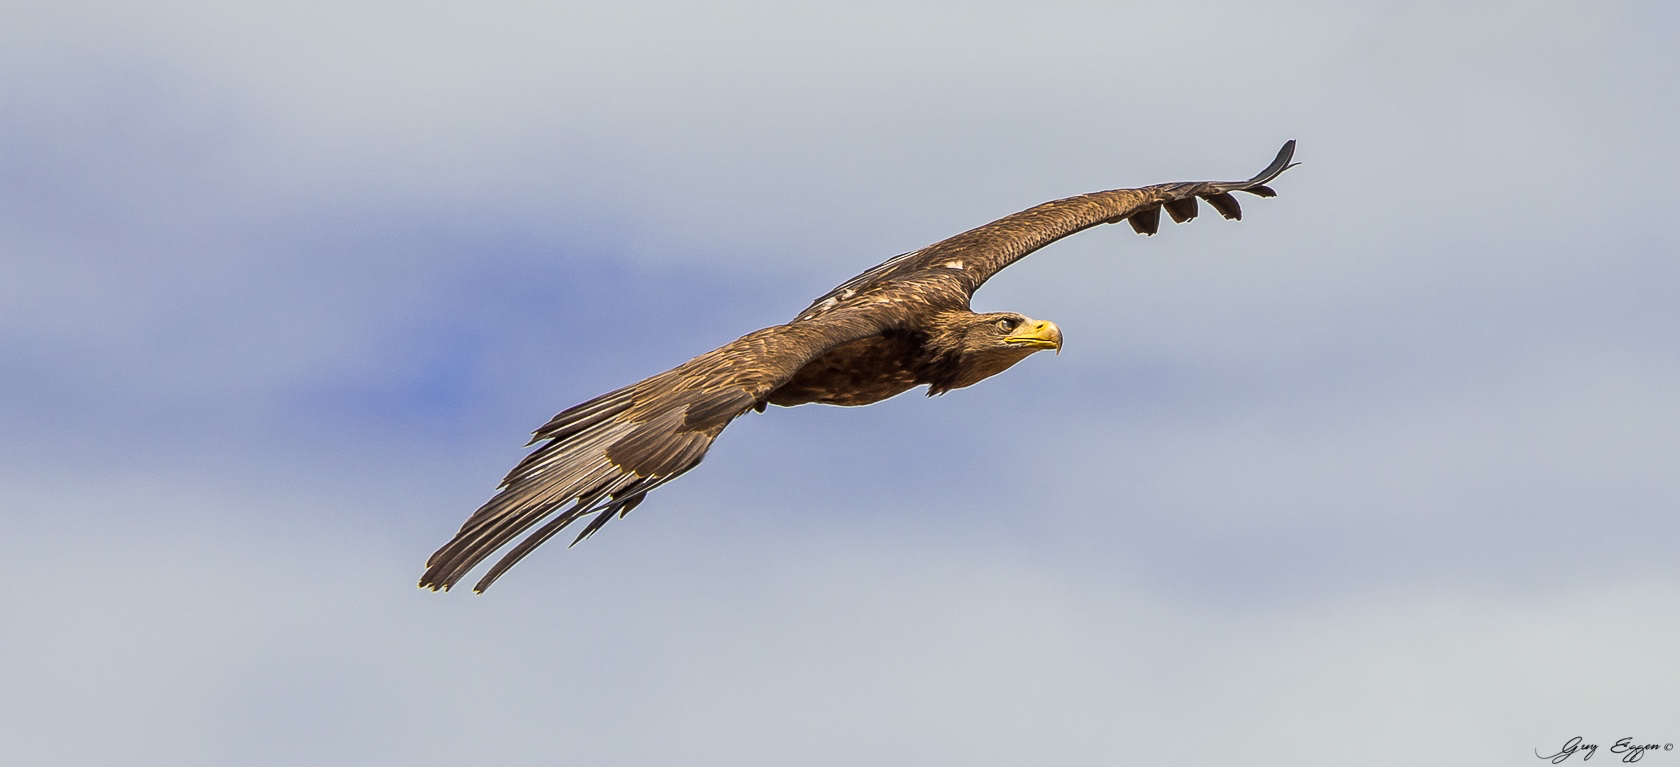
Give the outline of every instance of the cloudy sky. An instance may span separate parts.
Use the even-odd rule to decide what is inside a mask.
[[[1680,169],[1680,12],[1661,2],[925,3],[337,3],[10,3],[0,33],[0,403],[0,763],[26,765],[693,765],[1534,764],[1569,740],[1680,743],[1680,243],[1671,224]],[[1250,176],[1290,137],[1302,162],[1236,224],[1208,216],[1147,239],[1107,226],[1054,245],[991,282],[975,306],[1057,320],[1068,344],[976,387],[931,400],[913,393],[866,409],[805,407],[742,418],[697,469],[582,546],[540,549],[482,597],[415,590],[421,566],[521,455],[525,434],[556,411],[795,314],[813,297],[876,262],[1044,200],[1111,187]]]

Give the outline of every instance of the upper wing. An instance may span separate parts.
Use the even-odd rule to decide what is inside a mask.
[[[565,410],[535,432],[532,442],[548,440],[508,473],[499,492],[468,519],[453,538],[430,557],[420,587],[447,590],[485,558],[568,504],[573,504],[511,549],[474,587],[480,593],[529,552],[581,517],[598,514],[573,542],[589,536],[615,515],[622,517],[643,500],[647,493],[697,465],[715,438],[730,421],[756,405],[807,362],[835,346],[879,333],[891,318],[883,312],[851,309],[811,320],[759,330],[664,373]]]
[[[1183,182],[1097,192],[1044,203],[910,253],[899,255],[845,282],[817,300],[799,317],[809,319],[846,304],[855,296],[894,282],[927,280],[949,281],[970,295],[995,273],[1025,256],[1057,240],[1096,225],[1127,220],[1137,233],[1151,235],[1157,231],[1162,207],[1179,224],[1197,216],[1197,198],[1205,200],[1226,219],[1241,219],[1241,208],[1231,192],[1241,191],[1268,198],[1276,195],[1266,184],[1290,167],[1296,141],[1290,140],[1283,145],[1272,164],[1249,180],[1229,182]]]

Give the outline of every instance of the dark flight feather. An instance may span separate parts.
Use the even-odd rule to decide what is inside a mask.
[[[542,443],[508,472],[496,494],[465,521],[454,537],[429,558],[420,586],[447,590],[490,556],[524,535],[473,587],[480,592],[537,547],[582,518],[594,515],[572,542],[581,541],[640,504],[650,492],[701,463],[712,442],[735,417],[766,406],[822,402],[845,405],[869,404],[925,383],[932,394],[967,385],[1007,368],[1018,357],[999,358],[1004,342],[968,341],[975,331],[1024,320],[1018,315],[977,315],[969,309],[970,295],[999,270],[1058,239],[1100,224],[1126,221],[1140,234],[1156,234],[1163,206],[1176,223],[1194,219],[1199,197],[1228,219],[1239,220],[1243,212],[1231,192],[1276,196],[1266,184],[1291,166],[1295,142],[1290,140],[1266,169],[1247,181],[1173,183],[1092,193],[1041,204],[875,266],[820,297],[789,323],[757,331],[663,373],[564,410],[534,432],[531,444]]]
[[[1203,198],[1227,220],[1241,220],[1242,216],[1240,204],[1228,191]]]
[[[1195,218],[1198,214],[1197,198],[1193,196],[1165,202],[1163,206],[1172,218],[1175,223],[1185,223]]]
[[[1160,206],[1150,206],[1131,215],[1127,219],[1135,232],[1142,235],[1151,236],[1158,232],[1160,219]]]

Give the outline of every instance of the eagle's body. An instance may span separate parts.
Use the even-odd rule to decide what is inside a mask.
[[[530,551],[579,518],[596,515],[573,542],[588,536],[613,517],[626,514],[652,490],[694,467],[728,423],[749,410],[802,404],[867,405],[926,384],[931,395],[970,385],[1001,372],[1038,350],[1061,348],[1061,332],[1054,324],[1009,313],[976,314],[969,309],[969,296],[997,271],[1053,241],[1098,224],[1128,221],[1138,233],[1154,234],[1162,207],[1179,223],[1195,217],[1198,197],[1232,220],[1242,216],[1232,191],[1274,196],[1265,184],[1289,167],[1295,142],[1290,141],[1267,169],[1248,181],[1175,183],[1094,193],[1045,203],[888,261],[838,286],[788,323],[756,331],[661,374],[570,408],[536,431],[532,442],[545,441],[509,473],[500,492],[470,517],[453,539],[429,558],[420,586],[447,590],[477,564],[536,525],[544,523],[511,550],[474,586],[480,592]]]
[[[925,357],[929,335],[923,330],[893,328],[873,338],[862,339],[838,346],[800,368],[789,381],[770,392],[766,399],[770,405],[786,406],[813,403],[850,406],[867,405],[895,396],[926,381],[929,362]]]

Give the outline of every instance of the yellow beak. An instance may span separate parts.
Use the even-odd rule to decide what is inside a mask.
[[[1027,321],[1004,339],[1005,343],[1025,346],[1036,349],[1054,349],[1058,354],[1062,346],[1062,335],[1058,325],[1048,321]]]

